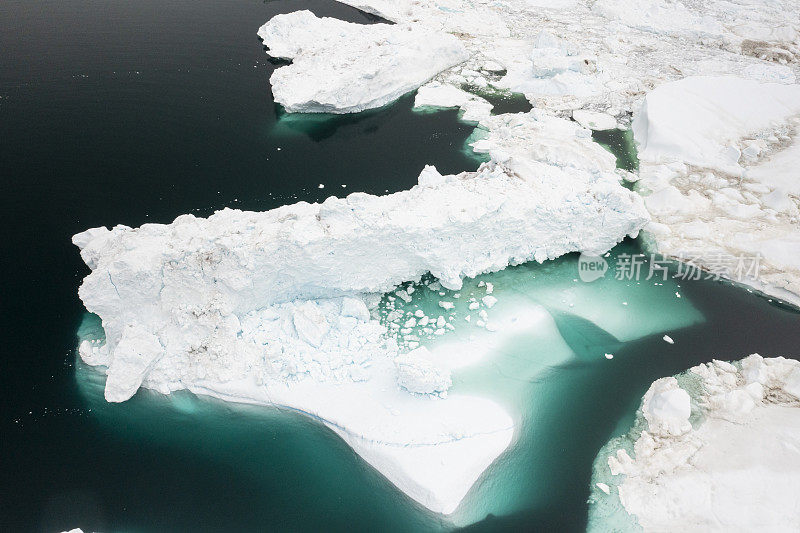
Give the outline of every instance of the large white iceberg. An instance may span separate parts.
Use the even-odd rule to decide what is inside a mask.
[[[620,185],[619,178],[603,161],[564,167],[527,159],[531,154],[498,152],[504,157],[473,172],[443,176],[430,166],[421,174],[419,186],[383,197],[357,193],[342,199],[332,197],[321,204],[299,203],[260,213],[223,210],[204,220],[186,214],[167,224],[91,229],[72,238],[92,272],[84,281],[79,292],[88,310],[101,316],[106,343],[83,341],[79,351],[86,363],[107,367],[106,400],[125,401],[141,386],[167,393],[182,389],[235,401],[292,407],[319,419],[342,436],[355,450],[405,492],[433,510],[450,514],[486,467],[510,444],[514,421],[491,400],[463,395],[450,390],[450,373],[457,361],[436,361],[420,351],[403,355],[395,339],[371,312],[376,295],[430,272],[447,288],[458,289],[464,278],[534,259],[542,261],[573,251],[605,252],[627,235],[635,235],[648,218],[640,198]],[[567,137],[584,130],[565,121]],[[591,141],[582,136],[571,147],[591,146]]]
[[[272,57],[292,60],[292,65],[278,67],[270,77],[274,99],[290,112],[316,112],[345,113],[361,111],[382,106],[417,88],[442,71],[467,59],[468,55],[462,44],[454,36],[426,29],[422,26],[378,24],[370,25],[355,24],[331,18],[320,18],[305,10],[276,16],[257,30]]]
[[[648,94],[633,123],[634,136],[639,146],[640,176],[637,188],[643,195],[654,221],[648,226],[653,250],[691,260],[697,265],[795,303],[800,303],[800,229],[797,222],[800,191],[800,150],[797,145],[796,129],[800,123],[800,86],[758,82],[734,77],[694,77],[663,85]]]
[[[735,364],[719,361],[693,367],[686,375],[660,379],[651,386],[643,400],[636,426],[644,428],[635,438],[631,452],[622,447],[608,457],[606,447],[596,461],[607,465],[596,464],[592,516],[599,512],[599,504],[616,498],[645,531],[796,531],[800,526],[797,510],[800,503],[800,362],[780,357],[766,359],[754,354]],[[600,524],[599,513],[589,529],[607,530],[609,516]],[[602,471],[610,472],[610,477],[597,476]]]

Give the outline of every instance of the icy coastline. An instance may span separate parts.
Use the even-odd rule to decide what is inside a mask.
[[[647,531],[683,530],[690,531],[748,531],[755,530],[788,531],[800,528],[800,519],[797,515],[800,463],[800,362],[782,358],[766,358],[753,354],[739,362],[716,361],[695,367],[681,376],[658,379],[643,398],[634,428],[629,435],[613,441],[602,450],[595,463],[590,514],[590,530],[606,531],[619,505],[636,518],[640,527]],[[620,530],[636,530],[634,523],[624,527],[618,516],[614,522]]]

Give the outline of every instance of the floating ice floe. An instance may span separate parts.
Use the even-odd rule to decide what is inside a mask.
[[[764,358],[754,354],[735,364],[719,361],[697,366],[681,376],[658,379],[644,397],[634,428],[629,435],[606,446],[596,460],[594,479],[596,489],[591,499],[590,530],[607,530],[610,519],[618,523],[618,530],[636,530],[634,523],[622,528],[620,518],[607,515],[620,503],[645,531],[687,530],[692,531],[793,531],[800,528],[800,516],[797,511],[800,488],[800,362],[782,358]]]
[[[309,112],[350,113],[382,106],[415,89],[442,71],[465,60],[468,56],[463,46],[454,36],[429,30],[421,26],[377,24],[371,25],[356,24],[325,17],[319,18],[309,11],[298,11],[293,13],[277,15],[259,29],[258,33],[272,57],[292,60],[291,64],[277,68],[270,78],[274,99],[289,112]]]
[[[648,227],[654,251],[690,260],[700,267],[750,285],[760,290],[796,304],[800,303],[800,236],[798,202],[800,195],[800,152],[797,141],[797,129],[800,124],[800,86],[758,82],[734,77],[696,77],[663,85],[649,93],[633,122],[634,137],[639,145],[640,177],[636,187],[643,194],[653,221]]]
[[[467,122],[478,122],[489,117],[493,106],[483,98],[450,85],[446,85],[436,82],[432,82],[421,87],[417,93],[414,104],[416,108],[440,108],[459,107],[463,113],[461,119]]]

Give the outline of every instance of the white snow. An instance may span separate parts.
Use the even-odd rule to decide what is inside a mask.
[[[463,46],[454,36],[412,25],[392,25],[382,24],[366,25],[350,23],[327,17],[319,18],[309,11],[302,11],[277,15],[259,29],[258,33],[272,57],[292,60],[291,64],[276,69],[270,78],[274,99],[290,112],[316,112],[347,113],[380,107],[417,88],[442,71],[467,59],[468,55]]]
[[[633,456],[623,449],[606,458],[614,479],[604,488],[601,498],[618,497],[626,510],[636,517],[645,531],[794,531],[800,528],[800,428],[800,391],[796,386],[800,372],[800,362],[782,358],[763,358],[755,354],[736,364],[718,361],[695,367],[679,381],[690,388],[683,389],[675,378],[663,378],[654,383],[643,399],[641,413],[647,423],[633,445]]]
[[[800,86],[766,83],[732,77],[698,77],[665,84],[648,94],[633,123],[634,135],[640,149],[640,178],[636,188],[643,194],[654,221],[647,227],[653,251],[687,259],[710,271],[736,280],[795,303],[800,303],[800,233],[797,222],[798,213],[797,198],[800,188],[797,171],[800,166],[800,150],[794,140],[800,119]]]

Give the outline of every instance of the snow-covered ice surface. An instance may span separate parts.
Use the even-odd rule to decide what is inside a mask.
[[[651,247],[661,253],[692,260],[696,265],[748,284],[762,291],[796,304],[800,303],[800,228],[798,224],[800,187],[800,151],[795,140],[800,119],[800,86],[758,82],[734,77],[693,77],[663,85],[648,94],[633,123],[634,135],[639,146],[640,174],[636,189],[643,194],[653,221],[648,227]]]
[[[291,112],[349,113],[380,107],[417,88],[442,71],[465,60],[467,56],[466,50],[454,36],[444,33],[431,31],[420,26],[379,24],[365,25],[346,22],[331,18],[319,18],[309,11],[298,11],[293,13],[277,15],[259,29],[258,33],[272,57],[292,60],[291,64],[276,69],[270,79],[275,101]]]
[[[601,451],[595,462],[590,503],[590,530],[607,531],[612,523],[619,531],[643,529],[647,531],[796,531],[800,526],[799,502],[800,486],[800,362],[783,358],[766,358],[753,354],[739,362],[716,361],[695,367],[680,376],[657,379],[644,397],[633,428],[627,435],[613,440]],[[638,525],[626,512],[636,517]]]

